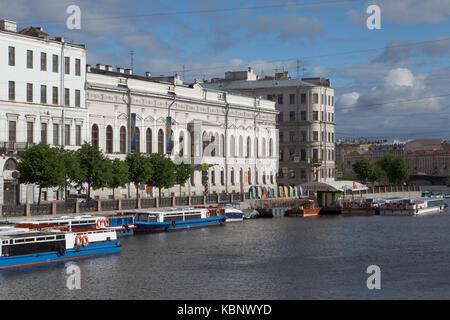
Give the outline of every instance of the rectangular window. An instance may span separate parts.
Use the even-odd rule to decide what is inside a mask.
[[[313,141],[318,141],[318,131],[313,131]]]
[[[267,100],[273,101],[273,95],[267,95]]]
[[[56,105],[58,105],[58,87],[53,87],[52,90],[52,103]]]
[[[283,112],[280,112],[278,115],[278,120],[279,122],[283,122]]]
[[[8,47],[8,65],[11,66],[15,66],[15,47],[10,47],[12,46]]]
[[[64,140],[65,138],[65,145],[70,145],[70,125],[68,124],[66,124],[65,127]]]
[[[57,124],[53,124],[53,144],[55,145],[59,145],[59,125]]]
[[[279,142],[283,142],[283,132],[279,132]]]
[[[290,142],[294,142],[295,136],[295,132],[291,131],[290,133],[289,131],[289,140]]]
[[[15,99],[15,82],[13,81],[9,81],[8,86],[9,96],[9,100],[14,101]]]
[[[302,142],[306,142],[307,140],[307,132],[305,131],[301,131],[302,141]]]
[[[47,143],[47,123],[41,123],[41,142]]]
[[[16,141],[16,121],[9,121],[9,138],[8,136],[9,142],[9,146],[10,148],[14,148],[14,145]]]
[[[306,93],[302,93],[301,96],[301,104],[306,104]]]
[[[59,62],[58,55],[53,55],[52,58],[52,71],[56,73],[58,73],[59,67]]]
[[[33,102],[33,84],[31,83],[27,83],[27,102]]]
[[[307,120],[306,114],[307,115],[306,111],[301,111],[301,120]]]
[[[81,125],[76,125],[76,142],[75,140],[76,146],[80,146],[81,144]]]
[[[70,74],[70,57],[65,57],[64,60],[65,60],[65,64],[64,68],[65,70],[65,74]]]
[[[34,123],[32,122],[27,122],[27,142],[29,143],[33,143],[33,135]]]
[[[41,100],[40,98],[41,103],[45,103],[46,105],[47,101],[47,86],[45,85],[41,85]]]
[[[313,111],[313,120],[319,120],[318,117],[318,111]]]
[[[295,112],[293,111],[291,111],[289,115],[290,117],[290,121],[295,121]]]
[[[295,104],[295,94],[290,94],[289,97],[290,104]]]
[[[41,53],[41,71],[47,71],[47,54],[42,52]]]
[[[283,104],[283,95],[278,95],[278,104]]]
[[[65,88],[65,92],[64,96],[65,100],[65,106],[70,106],[70,90],[67,88]]]
[[[306,161],[306,151],[305,149],[301,149],[301,161]]]
[[[75,105],[76,107],[80,107],[81,105],[81,94],[80,90],[75,90]]]
[[[318,98],[318,94],[317,93],[313,93],[313,103],[318,104],[319,103]]]
[[[332,96],[331,99],[331,106],[334,106],[334,96]]]
[[[313,161],[318,161],[318,149],[313,149]]]
[[[75,74],[76,76],[80,76],[81,74],[81,60],[79,59],[75,59]]]
[[[27,50],[27,61],[26,59],[27,64],[27,68],[32,69],[33,67],[33,51],[31,50]]]
[[[323,121],[327,120],[325,118],[324,111],[321,111],[321,120]]]

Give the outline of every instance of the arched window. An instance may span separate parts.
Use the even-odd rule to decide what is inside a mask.
[[[224,169],[221,169],[221,174],[220,172],[221,176],[220,177],[221,181],[221,185],[224,186],[225,184],[225,182]]]
[[[259,143],[258,138],[255,138],[255,157],[258,158],[259,158]]]
[[[251,154],[251,138],[249,137],[247,137],[247,151],[246,158],[250,158]]]
[[[136,136],[135,147],[136,152],[140,152],[140,131],[138,127],[135,128],[136,132]]]
[[[230,140],[230,157],[235,157],[235,139],[233,135],[231,135]]]
[[[264,170],[263,175],[263,183],[265,186],[266,182],[266,175]]]
[[[243,140],[242,136],[239,136],[239,157],[243,157]]]
[[[262,140],[262,157],[265,158],[266,154],[266,140],[264,137]]]
[[[161,128],[158,132],[158,153],[160,154],[164,154],[164,133],[162,129]]]
[[[221,156],[224,157],[226,156],[225,151],[225,141],[224,136],[225,135],[221,134],[220,142],[221,150]]]
[[[91,141],[92,145],[98,147],[99,145],[99,130],[97,125],[95,123],[92,127],[91,132]]]
[[[211,156],[214,157],[216,156],[216,138],[213,134],[211,137],[212,150],[211,148]]]
[[[152,131],[149,127],[146,131],[146,152],[147,154],[151,154],[152,152]]]
[[[12,158],[10,158],[5,162],[3,170],[16,170],[17,162]]]
[[[184,154],[184,135],[183,131],[181,131],[179,137],[179,153],[182,157]]]
[[[252,183],[251,169],[249,167],[248,172],[248,184],[251,185]]]
[[[235,175],[234,168],[232,168],[231,171],[231,184],[234,185],[235,183]]]
[[[106,129],[106,153],[113,153],[113,130],[111,125],[108,125]]]
[[[273,157],[273,142],[272,137],[269,141],[269,157]]]
[[[210,156],[209,151],[207,155],[206,152],[205,152],[210,142],[209,139],[208,135],[205,130],[202,135],[202,155],[205,156]]]
[[[126,152],[126,141],[127,139],[126,130],[124,126],[123,125],[120,129],[120,152],[121,154],[125,154]]]

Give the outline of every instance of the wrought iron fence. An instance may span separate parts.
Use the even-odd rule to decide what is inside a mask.
[[[68,201],[64,202],[58,202],[56,205],[56,213],[60,214],[65,213],[75,213],[76,211],[76,205],[75,201],[66,202]]]
[[[118,209],[118,205],[119,201],[117,200],[104,200],[106,201],[101,201],[101,207],[102,211],[109,211],[116,210]]]
[[[51,215],[52,213],[52,205],[51,203],[48,203],[44,204],[30,204],[30,214],[33,215]]]
[[[138,208],[136,206],[136,199],[125,199],[127,200],[122,200],[122,209],[134,209]]]
[[[171,207],[172,205],[172,199],[171,197],[169,198],[160,198],[159,201],[159,207]]]
[[[176,197],[175,200],[175,205],[178,206],[185,206],[189,205],[189,197]]]
[[[25,216],[26,212],[25,211],[25,205],[6,205],[2,207],[2,215],[5,217],[24,216]]]
[[[156,199],[154,198],[150,198],[152,199],[141,199],[141,208],[155,208],[156,206]]]
[[[201,205],[205,204],[203,202],[203,196],[192,196],[191,199],[191,204],[194,205]]]

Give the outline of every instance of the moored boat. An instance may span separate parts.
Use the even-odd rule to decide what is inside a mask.
[[[291,209],[287,211],[287,216],[292,217],[301,217],[316,216],[320,213],[321,208],[316,205],[314,201],[315,200],[311,200],[307,199],[308,200],[303,200],[305,201],[301,203],[295,208]]]
[[[13,231],[0,234],[0,270],[17,268],[87,258],[95,256],[120,252],[120,244],[117,240],[116,232],[111,230],[94,230],[88,229],[75,232],[70,232],[64,227],[59,227],[59,229],[40,230],[34,229],[27,231]]]
[[[119,212],[117,214],[109,216],[106,218],[108,222],[104,222],[108,224],[108,227],[116,231],[118,236],[132,235],[134,234],[134,230],[136,227],[134,224],[134,214],[126,214]]]
[[[446,206],[444,202],[443,197],[420,197],[422,198],[410,199],[403,199],[395,201],[388,202],[380,207],[380,215],[392,216],[395,215],[404,216],[419,215],[431,213],[436,213],[443,212]]]
[[[157,232],[170,231],[194,228],[203,227],[215,226],[223,224],[226,220],[226,216],[220,215],[206,208],[175,208],[177,209],[157,210],[147,210],[125,211],[123,212],[127,214],[135,214],[134,219],[135,228],[134,232]]]

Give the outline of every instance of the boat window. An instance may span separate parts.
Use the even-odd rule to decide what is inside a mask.
[[[24,239],[18,239],[14,240],[14,243],[23,243],[24,241]]]
[[[56,236],[56,239],[64,239],[65,238],[64,235],[60,235]]]
[[[84,224],[88,223],[88,221],[80,221],[80,224]]]
[[[46,237],[46,240],[53,240],[56,238],[53,236],[48,236],[50,237]]]
[[[35,238],[29,238],[25,239],[25,242],[31,242],[35,241]]]
[[[35,239],[38,241],[44,241],[45,239],[45,237],[39,237]]]

